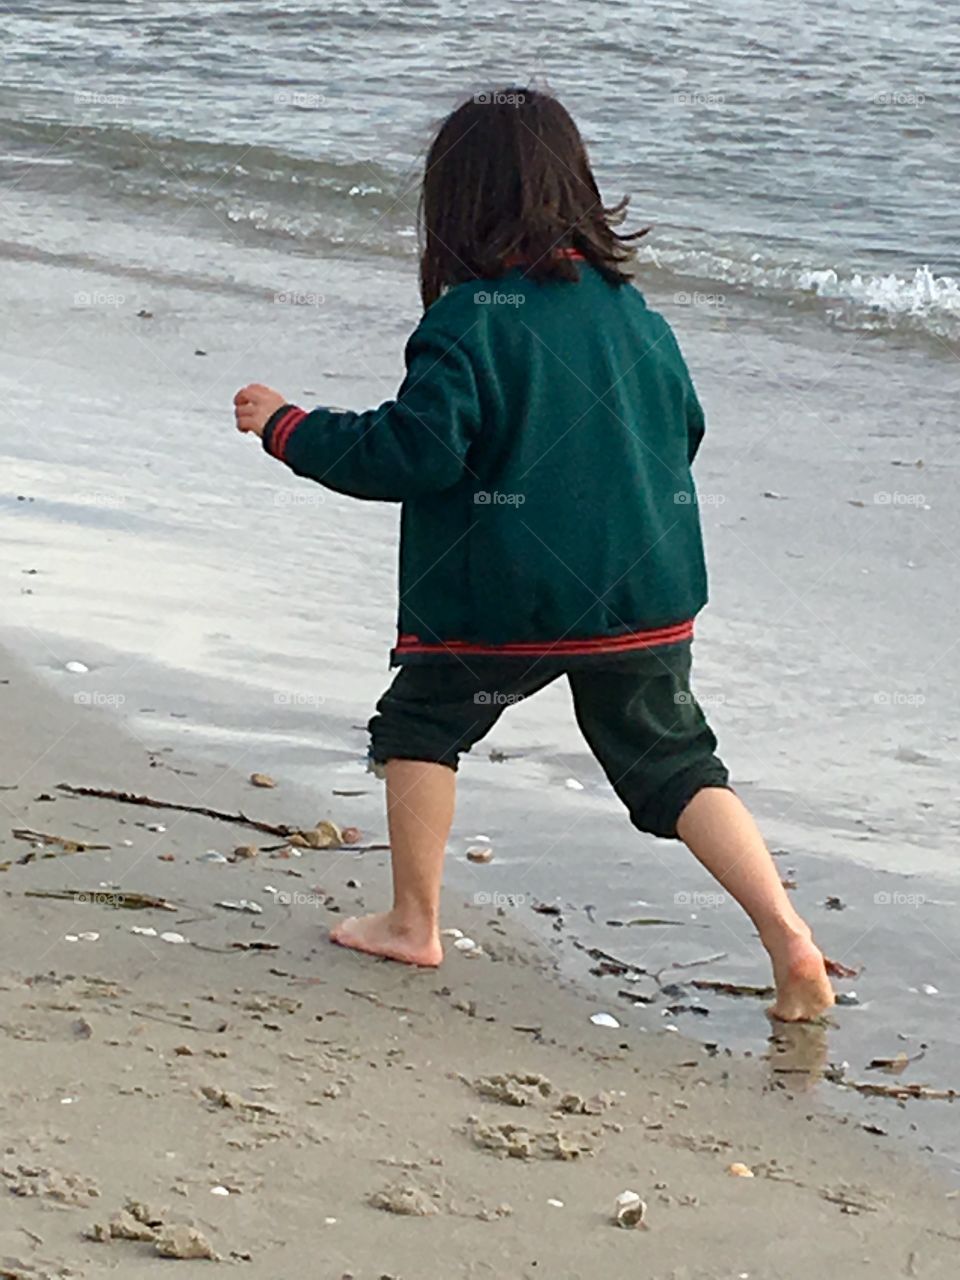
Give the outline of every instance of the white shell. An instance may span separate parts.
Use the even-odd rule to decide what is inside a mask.
[[[626,1227],[638,1227],[643,1223],[647,1209],[647,1205],[637,1193],[631,1190],[625,1190],[618,1195],[615,1202],[614,1217],[619,1226]]]
[[[568,789],[578,791],[582,791],[585,789],[583,784],[574,778],[568,778],[565,784]]]
[[[620,1022],[610,1014],[605,1012],[601,1012],[591,1015],[590,1020],[594,1025],[612,1028],[620,1028]]]
[[[479,944],[474,940],[465,936],[461,936],[454,941],[455,948],[464,952],[472,952],[480,949]]]
[[[154,927],[132,926],[130,930],[131,933],[150,937],[157,937],[157,931]]]
[[[70,661],[65,664],[65,670],[73,674],[85,674],[89,672],[89,668],[84,663],[77,661]]]
[[[180,944],[188,942],[186,937],[180,933],[168,931],[159,934],[162,941],[173,944]]]

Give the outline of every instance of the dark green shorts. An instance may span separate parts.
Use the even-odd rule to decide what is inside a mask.
[[[411,759],[445,764],[456,770],[460,753],[468,750],[491,730],[503,712],[564,675],[569,679],[577,722],[588,744],[638,829],[658,836],[675,838],[677,819],[694,795],[703,787],[727,787],[729,773],[715,753],[716,739],[689,688],[689,649],[665,663],[649,653],[647,662],[571,669],[558,662],[517,663],[515,659],[471,659],[469,667],[452,662],[403,667],[378,703],[370,725],[372,758],[381,764],[391,759]]]

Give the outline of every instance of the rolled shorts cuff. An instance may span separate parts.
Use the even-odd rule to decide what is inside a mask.
[[[728,769],[715,757],[680,772],[666,783],[654,799],[638,811],[631,811],[632,824],[643,832],[667,839],[677,839],[677,824],[683,811],[698,792],[705,788],[713,787],[731,790]]]

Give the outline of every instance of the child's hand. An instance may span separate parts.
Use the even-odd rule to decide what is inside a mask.
[[[236,425],[238,430],[245,433],[250,432],[262,438],[265,425],[275,411],[288,402],[282,394],[262,384],[251,384],[237,391],[234,400]]]

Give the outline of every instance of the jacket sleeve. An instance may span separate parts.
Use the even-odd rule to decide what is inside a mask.
[[[705,420],[703,411],[689,374],[687,372],[685,398],[688,447],[688,459],[691,465],[696,457],[705,433]]]
[[[687,450],[688,462],[692,464],[698,452],[705,433],[705,420],[703,411],[689,371],[673,330],[666,320],[661,317],[664,328],[662,337],[664,346],[682,387],[682,409],[687,439]]]
[[[453,486],[467,470],[466,455],[480,427],[480,409],[475,370],[463,346],[464,335],[451,336],[429,322],[429,314],[410,338],[406,350],[406,376],[395,399],[362,413],[321,408],[308,412],[287,404],[271,417],[263,434],[263,447],[298,474],[357,498],[403,501]]]

